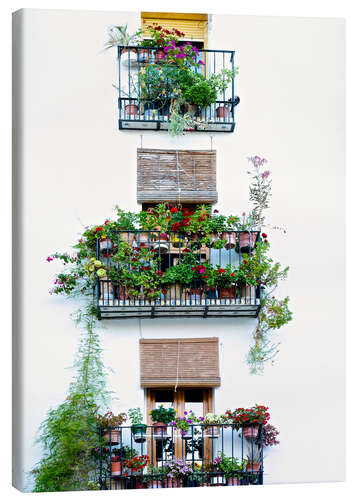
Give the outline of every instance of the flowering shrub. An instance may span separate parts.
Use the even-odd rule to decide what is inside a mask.
[[[182,437],[186,436],[189,430],[191,425],[197,422],[198,420],[192,410],[188,411],[190,412],[184,411],[184,416],[176,416],[170,424],[172,426],[180,430],[181,434]]]
[[[208,470],[213,466],[216,471],[221,472],[229,476],[239,477],[239,478],[243,477],[241,473],[245,470],[247,460],[240,461],[235,457],[230,457],[226,456],[222,451],[212,462],[212,466],[207,466]]]
[[[175,478],[182,479],[193,474],[194,472],[192,466],[187,464],[184,459],[174,457],[172,460],[164,464],[167,471],[167,476],[171,478]]]
[[[114,415],[112,411],[108,410],[104,415],[98,414],[97,419],[98,425],[103,428],[114,427],[116,427],[122,425],[122,423],[127,421],[127,416],[125,412],[119,413],[118,415]]]
[[[164,28],[154,21],[152,24],[145,26],[146,30],[150,37],[150,39],[142,39],[140,45],[147,47],[162,47],[170,44],[173,42],[177,43],[179,38],[183,38],[186,34],[176,29],[169,30]],[[146,24],[146,21],[143,22]]]
[[[266,424],[270,418],[270,414],[268,412],[268,407],[261,405],[255,405],[254,407],[246,409],[242,408],[238,408],[234,410],[227,410],[226,415],[229,421],[236,425],[237,429],[243,426],[250,425]]]
[[[124,467],[129,470],[129,472],[133,474],[137,473],[142,474],[145,467],[149,465],[150,463],[149,456],[147,455],[138,455],[140,456],[135,456],[130,459],[125,460],[123,463],[123,467]],[[127,471],[124,475],[128,475]]]

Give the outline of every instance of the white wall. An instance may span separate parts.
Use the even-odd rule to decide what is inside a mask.
[[[210,49],[236,49],[240,71],[236,90],[242,101],[238,108],[236,131],[232,134],[214,134],[213,145],[217,152],[218,207],[225,212],[239,213],[247,209],[248,189],[247,156],[256,153],[265,156],[273,173],[273,198],[269,216],[271,222],[289,227],[286,236],[268,231],[273,253],[282,263],[291,265],[290,276],[279,292],[290,296],[295,320],[274,336],[283,342],[275,366],[268,366],[263,377],[251,377],[244,361],[255,321],[247,319],[143,320],[142,328],[143,337],[218,336],[222,345],[221,362],[222,386],[216,392],[216,410],[262,403],[271,407],[272,423],[280,429],[281,445],[267,452],[265,482],[335,481],[344,478],[344,64],[344,24],[342,20],[328,19],[225,16],[214,15],[210,35]],[[131,32],[139,26],[139,13],[25,10],[24,15],[23,196],[23,265],[22,289],[25,300],[23,314],[23,455],[15,475],[23,477],[40,457],[40,449],[33,445],[35,432],[49,408],[61,402],[73,374],[70,369],[79,335],[68,315],[77,305],[47,294],[57,265],[45,262],[46,256],[57,250],[68,250],[85,225],[99,223],[109,216],[116,202],[126,210],[136,210],[136,148],[140,146],[140,131],[117,131],[117,96],[112,86],[117,76],[115,51],[102,52],[108,25],[129,23]],[[138,341],[140,333],[137,320],[103,321],[102,339],[105,363],[115,370],[109,381],[119,398],[113,409],[125,409],[143,403],[143,393],[139,387]],[[172,140],[165,132],[142,132],[144,147],[210,149],[210,134],[196,133]]]

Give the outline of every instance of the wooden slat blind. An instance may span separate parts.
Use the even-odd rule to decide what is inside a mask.
[[[140,339],[141,386],[149,388],[152,387],[158,388],[163,387],[168,387],[172,388],[176,386],[181,387],[215,387],[220,386],[219,365],[219,347],[218,338],[187,338],[183,339]]]
[[[216,151],[206,150],[173,150],[137,149],[137,202],[142,203],[151,202],[155,203],[168,201],[192,203],[196,202],[203,203],[216,203],[218,198],[216,187]]]

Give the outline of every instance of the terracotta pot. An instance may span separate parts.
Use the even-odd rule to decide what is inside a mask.
[[[111,250],[113,246],[113,242],[108,237],[107,239],[103,239],[99,241],[99,247],[100,251],[106,251]]]
[[[150,56],[150,50],[148,49],[140,49],[139,47],[138,52],[138,58],[140,62],[140,63],[145,64],[149,62]]]
[[[260,427],[256,426],[252,425],[253,426],[247,426],[243,427],[243,436],[247,439],[249,440],[254,439],[258,436],[259,428]]]
[[[204,437],[209,438],[218,438],[220,434],[220,426],[209,426],[204,428]]]
[[[111,465],[111,473],[113,476],[117,476],[121,475],[121,471],[122,467],[121,466],[121,462],[119,461],[115,462],[112,462]]]
[[[219,291],[219,295],[221,299],[228,299],[235,298],[236,293],[235,291],[235,287],[233,286],[230,288],[220,288]]]
[[[261,464],[257,462],[248,462],[246,466],[246,472],[259,472]]]
[[[220,106],[216,108],[216,114],[217,118],[228,118],[229,116],[229,110],[228,106]]]
[[[156,51],[155,56],[155,62],[158,63],[162,62],[165,59],[161,57],[166,55],[165,54],[163,50],[161,49],[160,49]]]
[[[178,487],[178,481],[176,478],[172,478],[168,477],[164,480],[163,481],[163,487],[166,488],[174,488]]]
[[[257,235],[256,233],[245,231],[247,232],[242,232],[237,235],[236,241],[241,251],[242,250],[249,250],[249,248],[253,249],[256,241]]]
[[[154,436],[159,438],[164,437],[167,435],[167,424],[161,422],[157,422],[153,424],[154,430],[153,428]]]
[[[241,484],[241,480],[237,477],[228,477],[227,480],[227,484],[230,486],[236,486]]]
[[[139,114],[139,108],[137,105],[133,104],[129,104],[125,106],[125,115],[136,116],[140,115]]]
[[[225,248],[228,250],[234,248],[235,248],[236,242],[236,233],[232,232],[223,232],[222,235],[222,239],[228,240],[227,241],[226,245],[225,243]]]
[[[109,442],[110,440],[110,434],[111,436],[111,443],[114,445],[116,445],[120,443],[121,435],[121,430],[115,429],[117,430],[113,430],[112,429],[111,434],[108,430],[105,434],[105,440],[106,438]]]

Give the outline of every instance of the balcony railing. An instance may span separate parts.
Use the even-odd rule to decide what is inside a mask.
[[[99,482],[102,489],[178,488],[183,487],[218,486],[233,486],[255,484],[263,484],[263,466],[262,425],[237,428],[231,424],[209,425],[194,424],[190,425],[186,435],[182,436],[180,431],[170,426],[165,427],[145,426],[139,431],[133,427],[125,426],[100,429],[99,470]],[[190,469],[187,474],[176,477],[170,475],[170,463],[177,461]],[[135,470],[134,458],[145,463],[144,467]],[[223,458],[225,464],[221,463]]]
[[[260,309],[262,292],[260,286],[243,286],[234,282],[227,287],[219,286],[208,286],[204,280],[197,279],[187,285],[178,282],[168,285],[153,297],[146,295],[142,287],[138,287],[135,291],[117,281],[105,277],[97,280],[96,292],[98,314],[99,318],[123,318],[145,317],[149,318],[186,316],[201,317],[220,317],[224,316],[235,317],[256,317]],[[208,264],[212,267],[226,268],[238,268],[246,257],[250,258],[261,235],[258,231],[225,231],[219,234],[211,235],[212,239],[203,239],[200,234],[190,235],[173,232],[162,233],[158,231],[117,231],[115,240],[97,241],[97,257],[106,265],[107,269],[111,267],[119,269],[120,265],[112,258],[121,241],[127,242],[130,248],[137,249],[148,248],[157,259],[159,271],[163,272],[180,264],[187,253],[194,251],[198,265]]]
[[[165,83],[159,83],[163,89],[160,99],[152,99],[143,93],[138,77],[149,66],[161,68],[164,64],[161,58],[163,54],[162,48],[141,47],[132,46],[128,47],[118,47],[119,83],[118,89],[119,129],[168,130],[171,119],[170,108],[170,103],[173,96],[167,79],[165,91]],[[235,125],[235,107],[239,102],[239,97],[235,96],[234,79],[233,77],[225,90],[218,94],[215,102],[205,107],[191,107],[196,123],[193,127],[193,131],[220,132],[233,132]],[[234,60],[235,52],[227,50],[205,50],[201,49],[197,59],[201,59],[205,64],[197,68],[192,67],[191,69],[207,78],[213,75],[217,75],[223,70],[234,70]]]

